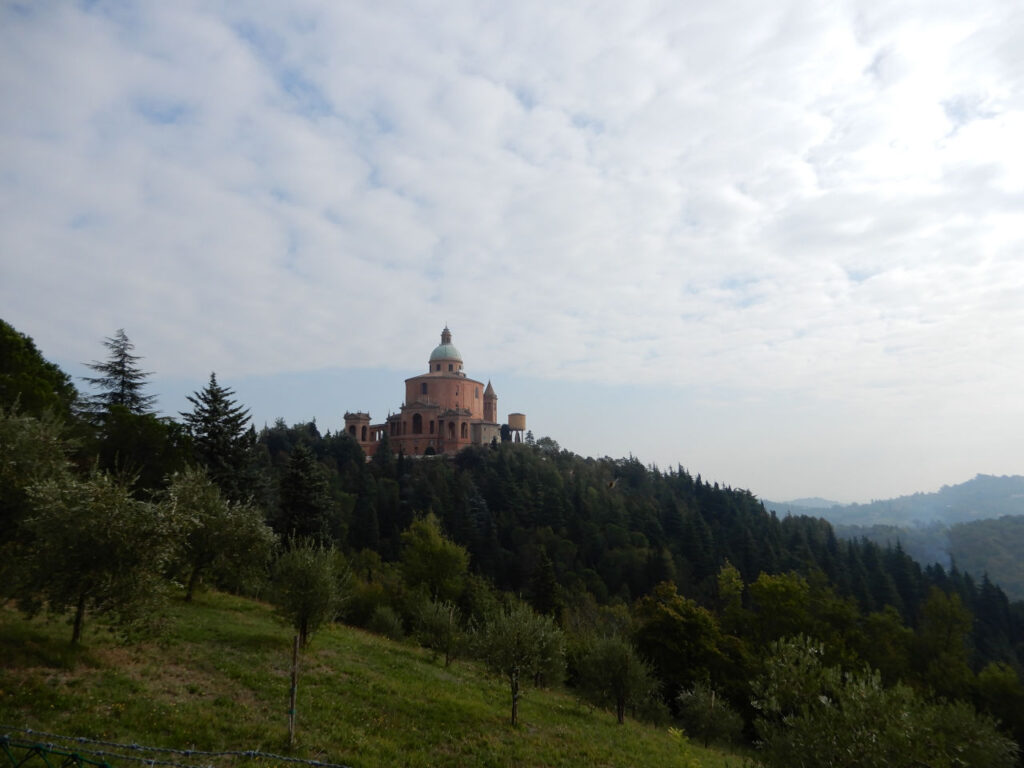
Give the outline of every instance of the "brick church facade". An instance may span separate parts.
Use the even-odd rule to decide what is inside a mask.
[[[453,344],[450,330],[446,326],[441,334],[441,342],[430,354],[427,373],[405,379],[405,400],[398,413],[390,414],[383,423],[372,424],[370,414],[363,412],[346,412],[344,416],[345,430],[357,441],[368,456],[373,456],[385,433],[392,451],[410,456],[453,454],[468,446],[489,444],[494,440],[501,441],[501,426],[498,421],[497,396],[490,382],[486,385],[465,375],[462,356]]]

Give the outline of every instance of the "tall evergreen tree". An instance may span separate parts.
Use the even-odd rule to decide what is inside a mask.
[[[285,471],[279,483],[279,507],[275,528],[281,536],[312,540],[325,544],[333,543],[341,530],[337,507],[330,498],[328,482],[324,469],[307,446],[300,443],[293,448]]]
[[[89,398],[93,407],[100,410],[107,411],[115,406],[123,407],[133,414],[140,415],[150,412],[156,399],[154,395],[143,395],[143,388],[147,378],[152,374],[141,370],[138,363],[142,358],[132,353],[134,346],[129,340],[123,329],[118,329],[114,336],[106,338],[103,344],[109,351],[108,359],[104,362],[94,361],[86,365],[101,375],[94,377],[82,377],[90,386],[100,389],[100,393]]]
[[[248,486],[246,469],[251,462],[253,433],[247,429],[250,418],[249,411],[233,399],[233,390],[220,386],[216,379],[215,373],[211,373],[207,387],[186,398],[194,405],[191,412],[181,414],[193,443],[193,449],[196,459],[206,467],[208,475],[218,486],[227,498],[237,501],[244,497]]]

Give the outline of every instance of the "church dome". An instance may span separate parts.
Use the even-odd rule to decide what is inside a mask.
[[[446,326],[441,335],[441,344],[434,348],[430,355],[430,362],[442,360],[454,360],[459,362],[463,362],[461,355],[457,349],[451,342],[451,332]]]

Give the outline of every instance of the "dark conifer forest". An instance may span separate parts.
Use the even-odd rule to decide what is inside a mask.
[[[610,703],[622,717],[683,720],[690,735],[761,742],[767,764],[784,764],[783,713],[758,697],[775,663],[802,648],[826,670],[839,670],[828,696],[840,703],[857,675],[873,675],[884,707],[906,696],[952,723],[955,704],[971,710],[971,731],[991,725],[1019,742],[1024,736],[1024,602],[1011,602],[998,584],[938,565],[921,566],[899,547],[839,538],[823,518],[776,515],[747,490],[707,481],[691,468],[646,466],[637,458],[584,457],[562,450],[554,437],[468,448],[455,456],[408,458],[383,446],[369,462],[354,439],[311,423],[253,428],[231,388],[213,376],[189,398],[196,409],[173,419],[155,416],[139,376],[120,377],[116,366],[102,368],[109,398],[75,398],[69,380],[37,352],[29,339],[4,323],[1,381],[4,454],[29,441],[37,448],[0,472],[6,595],[29,610],[75,610],[76,601],[17,570],[25,552],[43,548],[35,504],[54,510],[73,488],[101,501],[97,473],[126,488],[129,498],[110,501],[125,509],[130,501],[168,510],[206,482],[248,527],[250,552],[269,542],[266,556],[256,562],[211,556],[201,573],[174,569],[182,554],[158,555],[180,582],[270,597],[274,559],[303,542],[333,551],[347,563],[346,598],[335,613],[340,620],[395,636],[412,633],[426,643],[438,640],[423,606],[449,605],[444,616],[468,637],[505,606],[527,603],[535,614],[550,617],[564,638],[566,683],[584,692],[596,690],[591,653],[618,653],[598,640],[616,637],[646,673],[646,688]],[[735,734],[715,733],[698,702],[710,690],[710,707],[727,706],[736,720]],[[135,363],[121,331],[107,342],[122,345],[113,359]],[[89,603],[98,616],[124,595]],[[260,520],[274,535],[251,533]],[[789,714],[811,717],[799,704]]]

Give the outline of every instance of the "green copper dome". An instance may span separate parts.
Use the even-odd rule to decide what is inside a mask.
[[[451,342],[451,332],[446,326],[441,335],[441,344],[436,347],[432,352],[429,359],[432,362],[440,360],[456,360],[463,363],[461,355],[457,349]]]
[[[461,355],[455,346],[451,344],[441,344],[434,349],[429,357],[430,361],[445,360],[455,360],[462,362]]]

